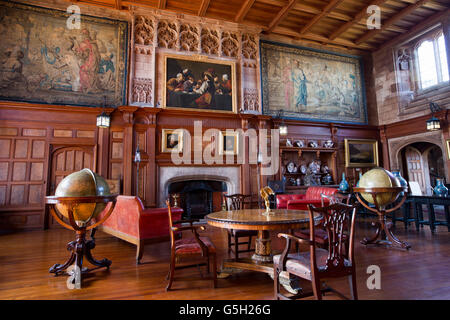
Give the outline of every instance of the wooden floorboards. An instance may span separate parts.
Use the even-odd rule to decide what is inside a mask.
[[[64,263],[68,255],[66,248],[67,242],[75,239],[72,231],[60,229],[24,232],[0,235],[0,299],[166,299],[207,299],[234,300],[241,299],[250,300],[273,299],[273,281],[268,275],[254,272],[243,272],[218,281],[218,288],[212,289],[212,281],[200,280],[199,272],[195,268],[177,271],[172,291],[166,292],[169,252],[168,242],[147,245],[141,265],[135,265],[135,246],[101,232],[97,233],[96,247],[93,251],[94,257],[98,259],[107,258],[113,261],[109,272],[102,269],[83,279],[82,290],[69,290],[66,285],[67,275],[55,277],[47,271],[54,263]],[[407,241],[413,246],[410,251],[381,247],[366,247],[358,243],[364,236],[371,236],[370,222],[376,219],[370,217],[359,217],[357,222],[356,245],[356,256],[359,299],[450,299],[450,234],[445,227],[438,226],[436,232],[433,236],[427,226],[417,232],[413,226],[406,232],[402,223],[397,223],[396,234],[403,240]],[[219,267],[222,259],[229,257],[226,248],[226,231],[208,226],[205,234],[211,237],[218,250]],[[369,275],[365,272],[370,265],[378,265],[381,269],[381,290],[369,290],[365,284]],[[329,282],[332,286],[348,295],[348,283],[346,279]],[[273,246],[275,250],[281,248],[281,244],[273,233]],[[338,299],[334,294],[328,294],[324,299]],[[199,280],[185,281],[186,277]]]

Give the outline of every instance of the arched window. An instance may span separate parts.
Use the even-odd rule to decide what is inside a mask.
[[[420,89],[426,89],[445,82],[449,81],[448,65],[444,37],[442,33],[440,33],[436,37],[422,41],[416,48],[416,52],[417,70]]]

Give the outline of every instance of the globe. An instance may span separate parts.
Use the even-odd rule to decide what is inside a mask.
[[[401,183],[391,172],[380,167],[372,169],[363,174],[359,181],[358,187],[363,188],[382,188],[397,187],[401,187]],[[379,206],[383,207],[395,201],[400,193],[396,191],[391,192],[384,192],[376,194],[376,201]],[[375,204],[371,193],[360,193],[364,200],[372,204]]]
[[[62,197],[73,197],[96,196],[105,196],[110,195],[110,190],[108,184],[103,178],[92,171],[92,170],[86,168],[69,175],[62,180],[57,187],[55,192],[55,196]],[[80,203],[74,207],[73,214],[74,218],[77,223],[85,223],[94,218],[105,209],[106,205],[105,203]],[[55,205],[57,210],[65,217],[69,218],[67,205],[59,203]]]

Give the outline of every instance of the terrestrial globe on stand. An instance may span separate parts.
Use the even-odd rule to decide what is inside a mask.
[[[370,244],[380,244],[397,245],[408,250],[411,246],[409,244],[398,239],[392,232],[392,223],[388,223],[385,215],[400,208],[406,200],[407,192],[407,186],[402,186],[399,180],[390,172],[383,168],[377,167],[366,172],[358,182],[358,186],[353,189],[359,202],[367,209],[377,213],[378,217],[378,221],[371,224],[377,227],[375,234],[371,239],[364,238],[361,243],[365,245]],[[400,196],[401,200],[392,208],[386,209],[387,206],[395,202]],[[380,236],[384,239],[378,240]]]
[[[91,250],[95,248],[95,244],[92,233],[92,240],[86,241],[86,231],[93,229],[105,221],[111,214],[115,206],[117,195],[111,195],[107,182],[101,177],[89,169],[84,169],[70,174],[61,181],[55,191],[55,196],[46,196],[46,202],[49,206],[50,212],[58,223],[68,229],[76,231],[76,240],[68,243],[67,249],[71,251],[71,255],[67,261],[62,265],[56,264],[50,268],[49,272],[58,275],[66,271],[70,274],[74,283],[80,285],[81,281],[81,274],[94,270],[81,267],[84,257],[97,268],[104,267],[109,268],[111,261],[107,259],[100,260],[95,260],[91,254]],[[93,220],[106,209],[107,213],[98,221]],[[73,266],[73,270],[69,271],[71,266]]]

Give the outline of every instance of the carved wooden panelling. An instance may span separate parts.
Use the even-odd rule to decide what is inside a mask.
[[[94,138],[95,136],[95,131],[78,130],[77,131],[76,137],[77,136],[79,138]]]
[[[7,162],[0,162],[0,181],[7,181],[8,177],[8,171],[9,163]]]
[[[172,22],[170,22],[166,20],[163,20],[158,22],[158,46],[164,48],[172,49],[176,49],[177,45],[178,34],[176,24]]]
[[[3,136],[17,136],[18,134],[18,129],[16,128],[0,128],[0,135]]]
[[[30,156],[34,159],[40,159],[44,158],[45,154],[45,141],[39,140],[34,140],[32,146],[32,156]]]
[[[151,104],[152,102],[152,79],[136,78],[133,81],[133,97],[132,102]]]
[[[259,109],[259,105],[258,90],[256,89],[251,89],[245,88],[244,91],[244,110],[252,110],[256,111]]]
[[[255,60],[257,59],[258,45],[255,35],[249,34],[248,35],[247,33],[242,35],[242,56],[246,59],[251,59]]]
[[[54,130],[53,135],[55,137],[72,137],[73,133],[72,130]]]
[[[44,129],[28,129],[24,128],[23,131],[23,136],[38,137],[42,137],[46,136],[46,130]]]
[[[13,171],[12,180],[15,181],[23,181],[25,180],[27,164],[26,162],[14,162],[13,165]]]
[[[28,147],[28,140],[17,140],[16,139],[14,156],[16,159],[25,158],[27,157]]]
[[[109,179],[115,179],[122,180],[123,176],[123,152],[124,140],[123,142],[124,135],[124,131],[112,131],[110,134],[111,139],[110,140],[110,149],[111,151],[109,157]]]
[[[203,53],[214,55],[218,55],[219,53],[219,47],[220,41],[219,34],[217,30],[212,30],[205,28],[203,28],[201,32],[201,48]]]
[[[13,205],[19,205],[24,204],[24,197],[25,189],[25,185],[12,185],[11,187],[10,204]]]
[[[236,58],[238,57],[239,46],[239,42],[238,37],[236,34],[229,32],[224,31],[226,32],[222,32],[222,40],[221,38],[222,44],[221,46],[222,50],[222,55],[229,57]]]
[[[199,46],[200,40],[199,32],[197,27],[186,24],[182,24],[180,27],[179,37],[180,39],[180,49],[186,51],[194,52],[199,50]]]
[[[135,30],[134,34],[135,38],[135,43],[142,45],[152,45],[153,43],[154,35],[154,31],[153,22],[150,18],[143,16],[137,16],[135,22]]]
[[[11,143],[12,140],[8,139],[0,139],[0,158],[8,158],[10,157]]]

